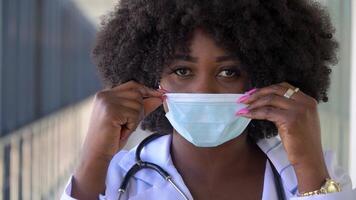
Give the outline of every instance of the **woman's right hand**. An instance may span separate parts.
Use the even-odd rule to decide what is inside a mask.
[[[151,89],[134,81],[130,81],[115,87],[98,92],[95,96],[88,132],[83,146],[81,158],[77,169],[74,175],[73,196],[82,199],[97,198],[97,195],[105,189],[105,179],[108,166],[112,158],[126,143],[129,137],[135,130],[143,118],[160,106],[162,102],[163,91]],[[94,195],[86,195],[91,192]]]
[[[96,94],[94,101],[93,111],[91,116],[88,133],[84,145],[84,154],[93,154],[97,157],[110,160],[126,143],[128,138],[132,132],[134,132],[142,119],[162,104],[161,98],[163,93],[145,86],[133,81],[128,82],[110,89],[101,91]]]

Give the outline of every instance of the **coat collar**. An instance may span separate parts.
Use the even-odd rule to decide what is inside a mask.
[[[269,158],[281,176],[285,189],[291,193],[290,195],[294,195],[297,190],[297,179],[294,170],[289,161],[281,140],[277,137],[273,137],[268,139],[262,139],[257,142],[258,145],[261,149]],[[141,156],[142,160],[154,163],[160,166],[168,172],[181,188],[187,194],[191,195],[188,189],[185,185],[182,178],[177,171],[173,164],[170,153],[171,135],[165,135],[149,143],[142,151]],[[134,175],[135,178],[145,182],[149,185],[163,187],[167,182],[159,175],[150,171],[152,170],[141,170]],[[119,161],[119,165],[126,173],[135,163],[135,153],[137,146],[132,149]]]
[[[154,163],[158,165],[168,172],[171,176],[174,181],[183,192],[187,195],[189,199],[193,199],[191,194],[189,190],[184,183],[182,178],[173,164],[170,153],[171,139],[171,135],[164,135],[154,140],[146,145],[142,150],[141,155],[141,159],[145,161]],[[167,181],[161,177],[158,173],[154,172],[153,174],[151,170],[139,170],[133,177],[144,182],[149,185],[154,186],[149,190],[142,195],[149,195],[141,199],[147,199],[150,194],[154,196],[160,193],[160,189],[165,188],[165,191],[172,190],[172,192],[165,192],[164,194],[172,196],[163,199],[177,199],[177,197],[173,198],[178,193],[170,186],[167,187]],[[119,166],[124,170],[125,175],[135,163],[135,154],[137,147],[137,145],[127,153],[119,162]],[[140,194],[137,196],[132,199],[140,199]]]
[[[290,163],[287,156],[286,152],[279,136],[278,136],[267,139],[262,139],[257,142],[257,144],[261,149],[267,156],[275,167],[280,175],[283,182],[284,187],[293,195],[295,195],[297,191],[297,178],[293,167]]]
[[[145,161],[154,163],[160,166],[164,169],[168,171],[168,169],[171,170],[174,168],[173,163],[171,159],[170,153],[170,149],[171,137],[167,135],[168,136],[163,136],[156,139],[146,145],[142,150],[141,155],[141,159]],[[150,185],[155,185],[160,184],[165,181],[161,176],[157,175],[153,176],[150,170],[140,170],[133,176],[145,182]],[[119,162],[120,167],[127,172],[135,163],[135,154],[137,146],[129,151]]]

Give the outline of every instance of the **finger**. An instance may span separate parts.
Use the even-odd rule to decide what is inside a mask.
[[[125,127],[124,126],[121,130],[120,139],[120,145],[124,146],[126,143],[126,142],[130,135],[133,131],[132,131]],[[123,143],[125,144],[122,144]]]
[[[304,93],[303,91],[299,90],[299,91],[293,94],[291,98],[304,103],[309,104],[313,104],[317,103],[316,99]],[[284,82],[280,84],[284,86],[285,87],[290,88],[294,90],[297,88],[293,86],[286,82]]]
[[[139,124],[132,123],[128,123],[124,126],[122,126],[120,136],[120,144],[125,143],[121,146],[124,146],[126,143],[130,135],[137,129],[138,125]]]
[[[138,83],[138,82],[131,80],[133,81],[129,81],[116,86],[111,89],[114,90],[126,90],[134,88],[143,86],[143,85]]]
[[[161,98],[152,97],[150,98],[144,99],[144,103],[143,101],[144,107],[144,115],[145,117],[149,115],[149,114],[155,110],[161,105],[162,105],[163,102]]]
[[[287,82],[283,82],[278,84],[286,88],[291,88],[289,89],[295,90],[296,88],[296,87],[292,85]]]
[[[114,87],[113,90],[114,91],[132,90],[137,91],[141,93],[142,97],[149,97],[154,96],[158,97],[162,95],[163,93],[157,90],[150,88],[149,88],[146,86],[138,83],[134,81],[130,81],[128,82],[118,86]]]
[[[281,121],[285,118],[286,112],[286,111],[281,109],[269,106],[265,106],[265,107],[258,108],[251,110],[247,110],[247,112],[239,113],[236,115],[253,119],[262,120],[266,120],[277,123],[277,122]]]
[[[252,94],[247,97],[249,98],[244,98],[246,99],[242,101],[242,103],[249,104],[250,104],[258,99],[263,97],[264,96],[271,94],[277,95],[283,97],[284,97],[284,95],[288,89],[288,88],[285,87],[279,84],[275,84],[270,86],[258,89]],[[294,97],[295,93],[294,95],[291,97]],[[292,98],[290,99],[294,99],[296,98]]]
[[[305,100],[305,98],[307,95],[302,92],[304,91],[299,90],[298,91],[294,93],[291,97],[291,99],[299,100],[303,100],[301,101]],[[286,91],[285,91],[286,93],[288,89],[290,89],[294,90],[298,88],[286,82],[284,82],[282,83],[278,84],[284,87]],[[283,94],[284,96],[284,93]]]
[[[126,90],[128,91],[115,91],[114,94],[116,98],[120,98],[121,100],[121,98],[128,99],[134,101],[136,101],[142,104],[143,102],[144,97],[142,97],[142,94],[138,91]]]
[[[117,114],[112,118],[114,118],[114,122],[113,123],[118,127],[120,127],[120,140],[124,140],[128,138],[132,132],[134,132],[137,128],[139,124],[139,123],[143,117],[142,110],[141,112],[127,107],[123,107],[119,108],[116,108],[116,110],[120,109],[120,113],[125,113],[123,114],[118,114],[118,116],[116,111],[113,115]]]
[[[140,99],[140,93],[138,92],[134,92],[130,91],[132,92],[128,92],[120,94],[120,105],[124,106],[138,110],[142,109],[142,105],[143,107],[144,113],[144,117],[148,115],[160,106],[163,102],[164,97],[149,97]]]
[[[130,134],[136,130],[139,124],[142,120],[143,118],[141,114],[142,113],[137,113],[140,112],[134,109],[126,108],[125,108],[127,116],[126,121],[122,127],[121,136],[120,134],[120,139],[124,140],[128,138]],[[143,103],[144,108],[143,111],[143,115],[144,117],[148,115],[156,109],[162,104],[162,100],[159,98],[152,97],[144,100]]]
[[[137,123],[139,123],[143,117],[143,110],[141,109],[135,109],[128,107],[127,107],[120,105],[119,105],[109,108],[109,114],[112,118],[115,125],[120,126],[126,125],[128,123],[138,121]]]
[[[118,98],[120,99],[116,98],[112,100],[114,105],[118,105],[124,107],[130,108],[138,111],[141,109],[142,109],[143,105],[142,102],[141,102],[136,99],[131,99],[123,97]]]
[[[144,99],[151,98],[155,98],[162,99],[163,102],[163,93],[161,94],[157,97],[143,97],[141,92],[140,92],[137,90],[133,90],[129,91],[117,91],[114,93],[116,98],[120,98],[120,102],[122,98],[127,100],[134,101],[142,105],[144,103]]]
[[[136,130],[139,124],[139,122],[142,120],[136,120],[131,118],[125,125],[123,128],[128,130],[128,132],[132,133],[133,132]]]
[[[293,109],[294,106],[295,108],[296,101],[294,100],[291,101],[291,100],[285,98],[278,95],[273,94],[269,94],[267,95],[262,97],[252,102],[247,108],[247,109],[251,110],[262,107],[267,106],[271,106],[279,108],[288,110]]]

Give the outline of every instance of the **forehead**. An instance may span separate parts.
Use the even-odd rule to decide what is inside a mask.
[[[185,54],[180,54],[178,53],[174,55],[174,60],[180,60],[190,62],[195,62],[193,63],[199,62],[199,59],[203,58],[201,57],[195,57],[191,55]],[[220,62],[229,61],[233,60],[238,61],[238,57],[231,55],[223,55],[221,56],[215,56],[215,62]],[[213,56],[212,58],[214,58]]]
[[[197,62],[201,58],[213,58],[219,62],[230,59],[237,59],[237,56],[234,56],[228,51],[217,43],[215,39],[207,32],[204,29],[198,28],[191,33],[186,42],[186,47],[177,48],[175,54],[174,59],[179,60],[183,60],[193,62]]]

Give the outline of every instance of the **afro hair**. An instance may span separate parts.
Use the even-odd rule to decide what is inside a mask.
[[[253,87],[264,87],[275,83],[286,82],[298,87],[304,92],[319,101],[328,101],[327,93],[330,81],[331,66],[337,63],[337,52],[338,44],[333,37],[334,30],[327,11],[321,4],[310,0],[166,0],[121,0],[114,11],[104,18],[93,51],[93,57],[97,66],[105,87],[112,87],[133,80],[152,88],[157,88],[163,68],[171,62],[175,52],[178,47],[184,50],[189,49],[189,36],[198,26],[204,28],[220,46],[240,59]],[[174,130],[166,118],[162,105],[142,121],[141,126],[144,130],[149,130],[156,133],[170,133]],[[278,133],[275,125],[271,122],[263,120],[252,120],[248,128],[248,134],[253,141],[274,136]]]

